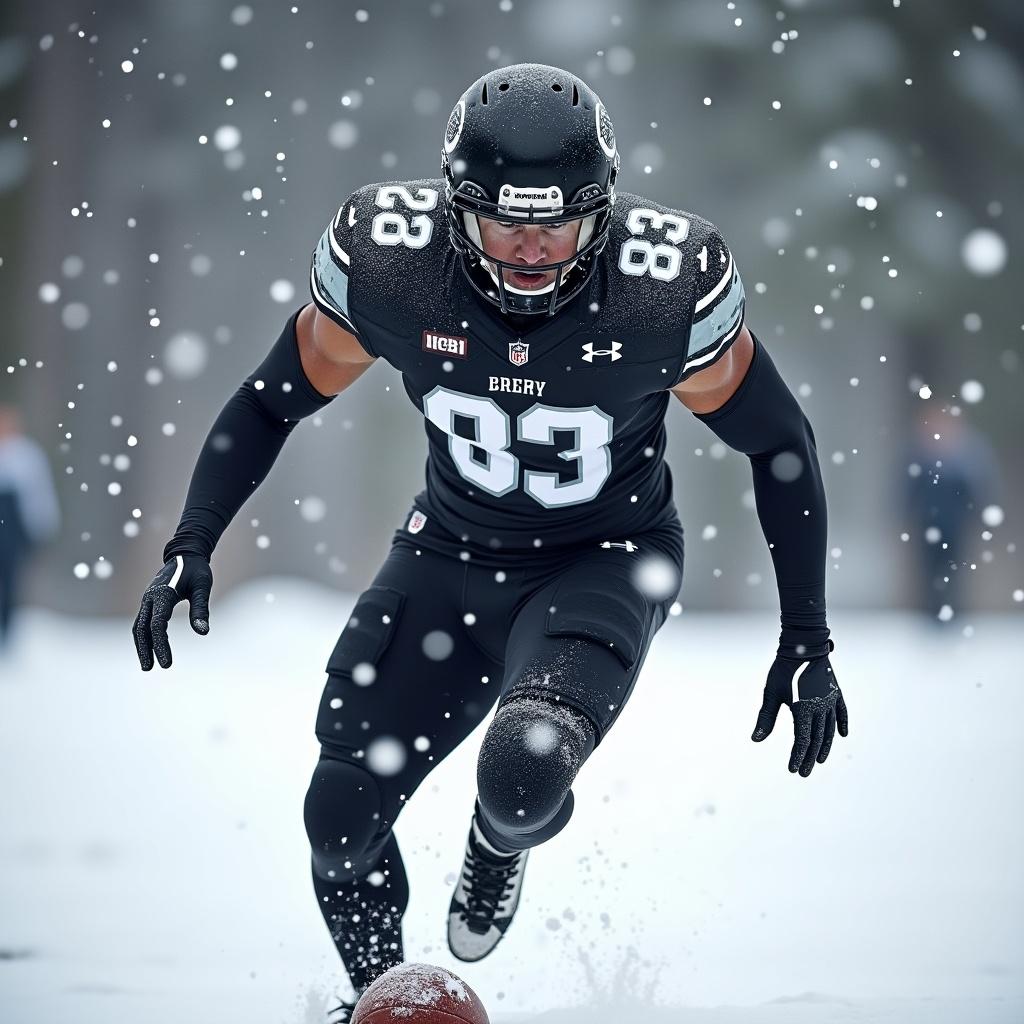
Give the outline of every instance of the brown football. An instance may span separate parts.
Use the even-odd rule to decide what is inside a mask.
[[[352,1024],[392,1024],[407,1021],[423,1024],[490,1024],[487,1012],[475,992],[464,982],[446,969],[428,964],[406,963],[392,968],[370,985],[359,1000],[353,1012]]]

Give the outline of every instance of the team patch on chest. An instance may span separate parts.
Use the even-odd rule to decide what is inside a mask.
[[[532,379],[512,378],[504,376],[488,376],[489,383],[488,390],[492,392],[506,392],[518,394],[533,395],[541,397],[546,386],[546,381]]]
[[[423,330],[421,346],[423,351],[464,359],[468,359],[468,338],[461,336],[452,336],[428,330]]]

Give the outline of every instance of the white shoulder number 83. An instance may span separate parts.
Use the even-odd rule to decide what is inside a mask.
[[[677,245],[686,239],[690,225],[689,219],[669,214],[661,214],[649,209],[636,208],[629,213],[626,223],[631,233],[636,236],[642,235],[649,227],[654,230],[664,229],[666,241],[656,244],[639,237],[630,238],[621,248],[618,264],[620,271],[631,276],[642,276],[648,273],[655,279],[668,282],[678,276],[681,266],[682,254]]]

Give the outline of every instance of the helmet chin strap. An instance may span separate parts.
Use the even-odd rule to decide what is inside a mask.
[[[463,217],[467,233],[480,250],[484,250],[478,219],[475,214],[464,212]],[[576,248],[577,253],[590,241],[597,216],[591,215],[584,219],[581,225]],[[537,289],[518,289],[505,281],[504,286],[505,290],[514,294],[528,296],[540,295],[550,293],[556,284],[553,279],[549,284]],[[479,262],[498,287],[498,273],[496,264],[481,258]],[[562,272],[560,285],[564,282],[578,261],[574,260],[566,265]]]

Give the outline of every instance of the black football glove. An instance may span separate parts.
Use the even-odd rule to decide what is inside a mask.
[[[190,620],[193,630],[202,636],[209,632],[209,598],[213,583],[212,569],[206,558],[192,554],[181,554],[169,559],[155,576],[143,596],[139,613],[133,625],[134,640],[142,671],[150,671],[154,665],[154,653],[161,668],[170,668],[172,657],[166,629],[174,607],[182,599],[189,600]]]
[[[791,708],[794,717],[795,739],[789,762],[789,771],[808,778],[815,763],[824,763],[829,754],[836,728],[843,737],[848,736],[848,715],[847,708],[830,663],[828,653],[811,659],[796,659],[779,655],[770,670],[764,691],[763,702],[751,740],[761,742],[772,732],[780,708],[784,703]],[[829,639],[829,651],[834,650],[834,643]]]

